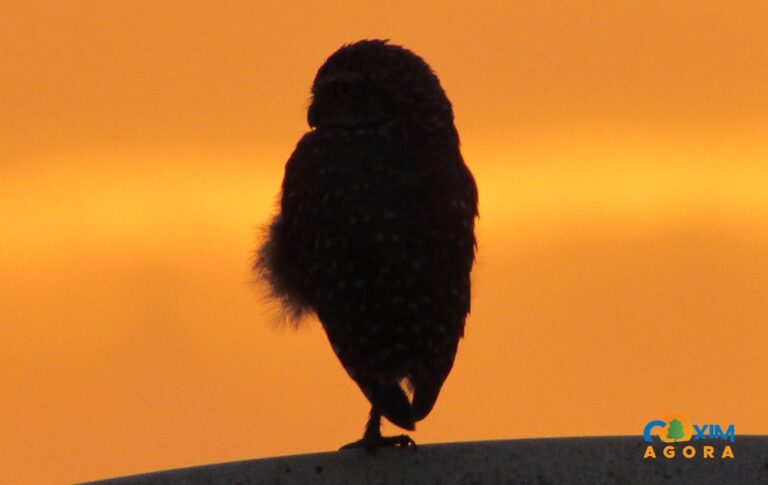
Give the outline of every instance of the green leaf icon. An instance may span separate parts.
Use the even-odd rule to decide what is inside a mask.
[[[672,440],[676,442],[684,436],[684,432],[682,422],[677,419],[672,419],[669,424],[669,426],[666,438]]]

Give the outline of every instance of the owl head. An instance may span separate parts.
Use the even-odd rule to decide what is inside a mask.
[[[308,113],[308,124],[318,130],[341,129],[378,129],[385,127],[394,131],[409,133],[440,132],[455,133],[452,109],[436,75],[422,58],[400,46],[388,44],[386,40],[363,40],[342,47],[330,56],[317,72],[312,88],[312,98]]]

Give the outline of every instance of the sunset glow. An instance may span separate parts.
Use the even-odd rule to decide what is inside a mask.
[[[472,311],[456,362],[435,408],[413,436],[417,443],[548,436],[640,435],[647,420],[679,411],[695,421],[735,423],[737,434],[768,433],[768,155],[768,43],[768,12],[761,3],[672,2],[667,6],[618,1],[598,7],[579,3],[487,2],[466,10],[461,2],[379,4],[375,2],[196,2],[192,8],[158,2],[49,2],[46,6],[12,1],[2,6],[0,97],[0,375],[0,483],[73,482],[183,466],[333,449],[360,436],[368,404],[335,358],[317,321],[309,319],[296,331],[286,327],[249,270],[261,227],[274,211],[284,163],[304,130],[310,82],[325,57],[345,42],[382,36],[416,51],[433,66],[453,103],[464,156],[480,188],[479,248]]]

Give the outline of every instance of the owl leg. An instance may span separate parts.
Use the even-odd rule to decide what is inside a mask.
[[[416,444],[409,436],[404,434],[398,436],[384,437],[380,433],[381,415],[375,408],[372,408],[368,422],[362,439],[345,445],[340,448],[342,450],[360,448],[364,448],[371,454],[375,453],[377,448],[386,447],[411,447],[416,448]]]

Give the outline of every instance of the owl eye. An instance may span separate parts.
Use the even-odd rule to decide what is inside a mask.
[[[352,83],[345,81],[337,81],[334,85],[334,89],[337,96],[341,98],[346,98],[350,96],[352,92],[353,88]]]

